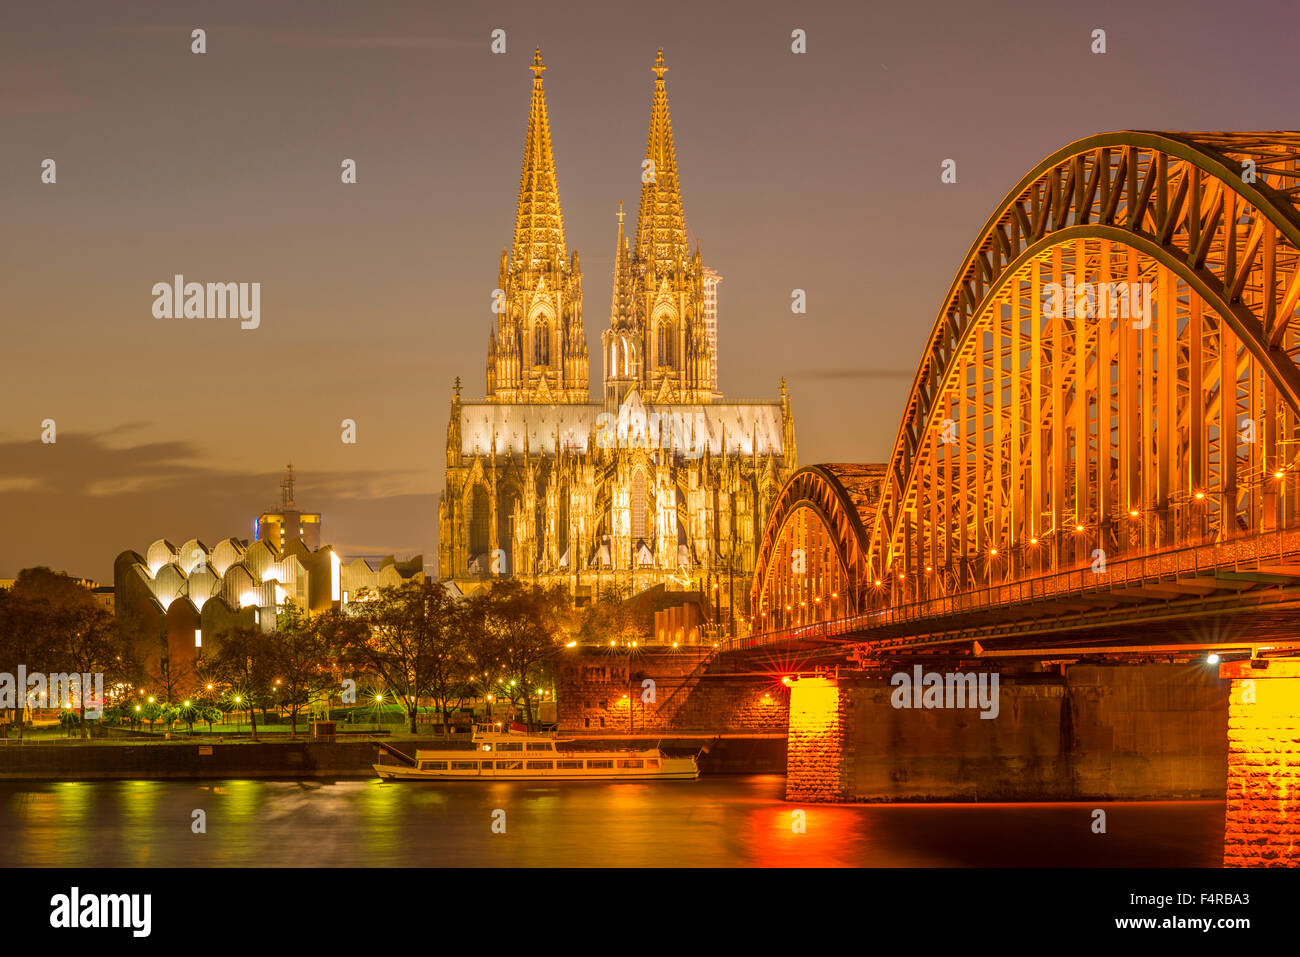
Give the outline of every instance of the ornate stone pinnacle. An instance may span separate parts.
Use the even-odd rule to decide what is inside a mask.
[[[658,81],[662,82],[664,74],[669,70],[664,64],[663,50],[660,48],[657,54],[655,65],[652,70],[656,75]]]

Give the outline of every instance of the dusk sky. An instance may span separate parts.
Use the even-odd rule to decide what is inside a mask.
[[[1005,192],[1046,155],[1081,137],[1112,129],[1295,130],[1294,44],[1299,17],[1291,2],[1098,2],[716,3],[333,3],[261,2],[5,3],[0,30],[0,578],[37,564],[111,582],[113,557],[159,539],[251,537],[254,516],[277,502],[280,472],[293,462],[301,508],[323,512],[323,539],[347,555],[422,554],[433,568],[452,380],[462,376],[466,398],[481,398],[498,257],[512,237],[534,46],[540,45],[567,242],[580,253],[594,398],[599,396],[599,331],[607,325],[618,201],[635,217],[657,48],[663,47],[688,230],[724,280],[719,289],[719,386],[733,400],[775,399],[783,374],[791,387],[800,463],[887,460],[920,352],[961,257]],[[151,288],[179,273],[196,282],[261,282],[260,327],[242,330],[238,320],[156,319]],[[808,315],[791,314],[794,288],[807,290]],[[339,182],[343,159],[357,161],[357,184]],[[940,183],[943,159],[957,161],[957,184]],[[340,441],[342,419],[356,420],[357,444]],[[792,30],[807,31],[807,53],[791,53]],[[1090,52],[1092,30],[1106,30],[1107,53]],[[193,29],[207,31],[207,53],[191,53]],[[507,53],[491,53],[492,30],[506,30]],[[44,159],[56,160],[57,183],[41,183]],[[44,419],[56,420],[57,442],[41,442]]]

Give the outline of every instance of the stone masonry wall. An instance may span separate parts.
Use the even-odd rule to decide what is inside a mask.
[[[678,649],[645,649],[631,656],[611,649],[583,649],[565,657],[559,670],[558,709],[560,731],[571,734],[628,733],[664,731],[785,733],[788,725],[788,690],[771,676],[744,674],[742,665],[712,656],[711,650],[693,647]]]
[[[830,678],[803,678],[793,683],[790,698],[789,734],[787,744],[787,800],[829,802],[845,800],[848,795],[850,771],[853,756],[846,732],[852,721],[852,693]]]
[[[1223,671],[1232,678],[1228,720],[1229,745],[1225,826],[1224,865],[1230,867],[1300,867],[1300,662],[1273,660],[1267,670],[1250,670],[1248,661],[1223,665]]]
[[[999,674],[998,710],[995,718],[984,719],[977,708],[894,708],[890,675],[840,675],[833,714],[828,698],[819,702],[827,717],[818,723],[797,682],[791,706],[787,792],[806,800],[923,801],[1125,800],[1222,797],[1227,773],[1227,683],[1204,665],[1074,665],[1064,676],[1054,673]],[[832,782],[826,762],[841,764],[839,782]]]

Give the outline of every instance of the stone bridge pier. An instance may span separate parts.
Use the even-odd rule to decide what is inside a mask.
[[[980,700],[955,708],[961,697],[927,679],[927,669],[900,669],[888,673],[841,672],[800,678],[791,684],[787,754],[787,799],[797,801],[1104,801],[1226,798],[1225,861],[1226,866],[1300,865],[1300,658],[1223,664],[1075,664],[1052,673],[999,674],[996,709]]]

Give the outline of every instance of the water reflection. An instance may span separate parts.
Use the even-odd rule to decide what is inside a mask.
[[[747,776],[645,784],[426,784],[371,781],[122,781],[0,784],[0,864],[7,866],[633,866],[1218,866],[1222,860],[1223,802],[990,805],[793,805],[783,801],[783,777]],[[1092,833],[1092,811],[1107,809],[1107,835]],[[505,810],[506,833],[492,833],[493,811]],[[206,813],[206,833],[193,833],[194,810]],[[792,827],[796,810],[805,814],[803,832]]]

